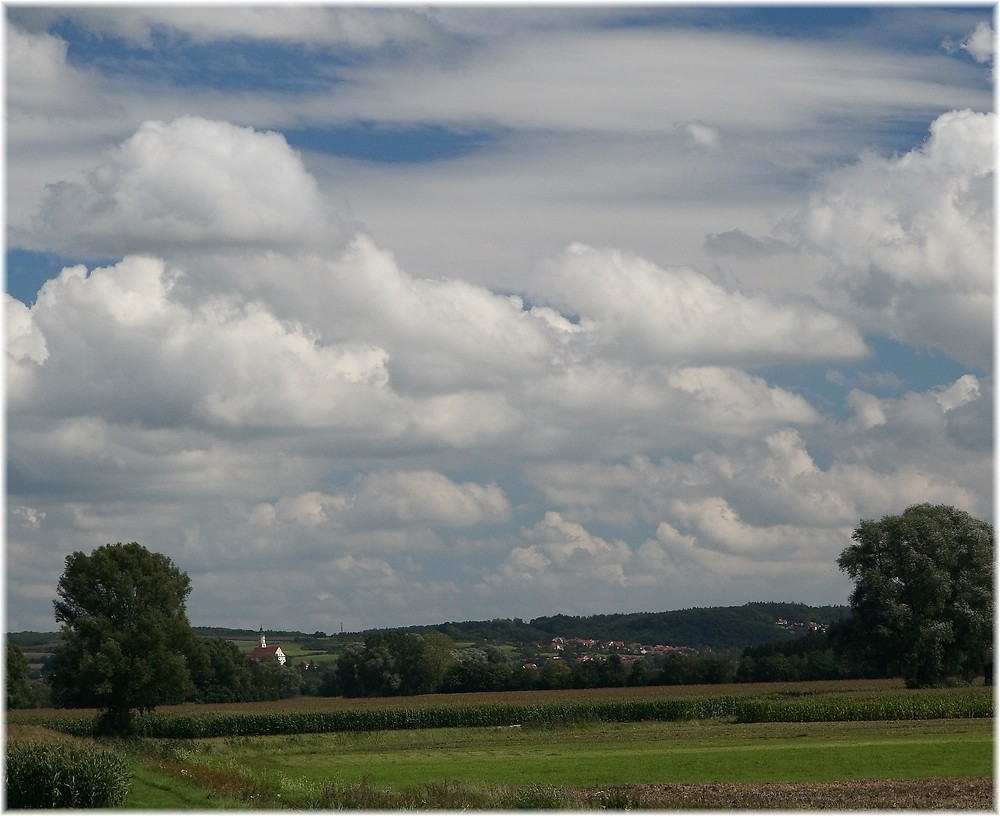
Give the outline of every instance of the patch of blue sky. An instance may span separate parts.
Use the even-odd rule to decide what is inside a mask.
[[[298,150],[310,151],[373,162],[396,164],[421,163],[458,158],[484,149],[501,137],[503,131],[492,129],[452,129],[442,125],[432,124],[397,126],[381,125],[369,122],[357,122],[339,126],[301,129],[286,129],[282,131],[289,145]]]
[[[353,63],[355,58],[349,51],[324,49],[269,40],[229,39],[198,42],[173,30],[155,26],[151,29],[149,46],[139,45],[120,37],[90,33],[69,17],[57,19],[49,31],[68,42],[67,61],[76,67],[94,69],[109,75],[119,75],[182,87],[203,87],[226,91],[305,91],[328,86],[339,81],[338,69]]]
[[[688,6],[656,5],[624,8],[618,13],[611,13],[601,18],[604,27],[680,27],[707,28],[793,39],[833,39],[879,37],[882,47],[937,50],[941,46],[943,30],[957,37],[965,37],[979,20],[988,20],[992,14],[992,6],[986,4],[954,6],[912,6],[903,15],[898,7],[886,15],[879,4],[804,4],[797,5],[765,5],[751,4]]]
[[[907,8],[894,7],[889,11],[879,4],[815,4],[770,6],[750,4],[725,9],[728,25],[739,30],[768,36],[795,39],[835,39],[876,42],[881,49],[928,53],[939,52],[947,38],[959,42],[970,34],[978,21],[989,21],[992,17],[992,6],[986,4],[950,5],[917,5]],[[708,26],[718,22],[717,12],[722,10],[709,7],[706,18]]]
[[[947,386],[963,375],[969,373],[984,377],[988,372],[960,363],[938,350],[931,347],[905,344],[882,335],[868,335],[864,338],[875,354],[856,370],[860,372],[871,372],[879,370],[890,370],[902,379],[905,391],[926,391],[937,386]]]
[[[791,188],[797,183],[804,189],[809,189],[816,181],[841,167],[857,163],[860,156],[869,153],[888,159],[922,148],[930,136],[928,122],[949,111],[952,107],[943,107],[935,111],[919,110],[883,112],[878,116],[862,116],[858,118],[842,113],[823,119],[817,134],[827,137],[829,147],[826,155],[816,156],[814,164],[790,173],[785,181]],[[840,135],[837,141],[831,137],[835,134]]]
[[[881,335],[866,335],[865,341],[874,353],[855,363],[822,363],[795,366],[779,365],[754,368],[750,372],[764,378],[769,384],[798,394],[809,401],[817,410],[841,420],[848,418],[852,412],[843,400],[848,390],[857,388],[880,397],[899,396],[907,392],[925,392],[938,387],[947,387],[968,372],[984,377],[987,372],[970,369],[936,349],[905,344]]]
[[[872,22],[873,8],[860,5],[834,5],[810,4],[799,6],[784,5],[770,6],[738,6],[731,10],[732,22],[742,28],[747,28],[774,36],[784,36],[797,38],[823,36],[838,34],[844,30],[867,26]]]
[[[874,9],[864,6],[829,6],[817,4],[798,6],[739,6],[686,6],[641,7],[624,10],[621,16],[613,18],[612,24],[632,27],[667,26],[683,25],[702,28],[729,28],[769,35],[793,37],[799,39],[805,37],[824,37],[840,33],[846,29],[862,27],[870,23]]]
[[[13,248],[8,248],[5,252],[5,291],[9,294],[27,305],[33,305],[41,288],[48,280],[55,279],[63,269],[82,263],[89,269],[111,265],[121,260],[120,258],[69,258],[55,253]]]

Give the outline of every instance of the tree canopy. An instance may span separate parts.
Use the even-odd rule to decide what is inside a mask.
[[[921,504],[909,507],[900,515],[886,516],[879,520],[862,520],[852,536],[854,542],[841,553],[837,565],[856,582],[850,600],[852,615],[844,634],[854,653],[876,671],[899,674],[911,686],[932,686],[958,681],[967,682],[981,674],[992,657],[994,532],[992,525],[951,506]]]
[[[352,644],[343,651],[337,662],[337,675],[340,687],[346,696],[384,696],[428,693],[437,690],[454,659],[452,655],[454,644],[447,636],[437,633],[418,634],[400,631],[373,632],[366,637],[364,644]]]
[[[109,733],[125,733],[130,729],[132,711],[146,712],[161,704],[181,701],[191,688],[187,656],[195,651],[195,637],[185,613],[185,602],[190,590],[190,579],[167,558],[134,542],[103,545],[89,555],[78,551],[66,557],[65,570],[58,583],[54,618],[62,624],[64,641],[56,653],[51,684],[56,705],[71,707],[94,707],[103,709],[102,725]]]
[[[29,680],[29,667],[28,662],[21,648],[14,644],[6,643],[5,648],[6,674],[5,678],[6,704],[7,709],[29,707],[32,701],[32,692]]]

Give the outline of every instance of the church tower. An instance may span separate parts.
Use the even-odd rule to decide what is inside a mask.
[[[267,662],[276,660],[282,667],[286,662],[286,656],[282,651],[280,646],[275,646],[267,647],[265,634],[262,625],[258,633],[259,639],[259,645],[250,653],[249,658],[256,662],[268,661]]]

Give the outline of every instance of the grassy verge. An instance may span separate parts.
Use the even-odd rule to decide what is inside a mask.
[[[194,779],[179,772],[172,774],[140,762],[131,763],[132,778],[129,794],[125,802],[124,808],[136,810],[165,810],[172,811],[185,810],[242,809],[245,805],[238,800],[224,797],[211,790],[199,786]]]

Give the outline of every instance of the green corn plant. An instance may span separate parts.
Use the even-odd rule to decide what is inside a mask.
[[[80,746],[33,742],[9,741],[6,750],[6,803],[8,808],[58,808],[62,809],[115,807],[123,804],[128,793],[130,777],[125,759],[112,752]]]

